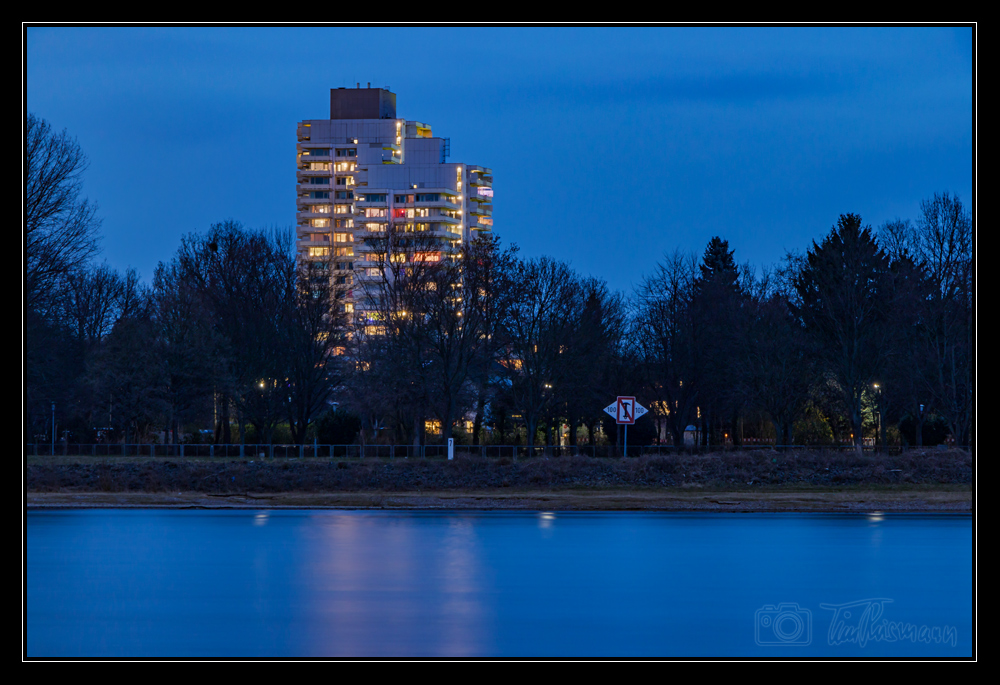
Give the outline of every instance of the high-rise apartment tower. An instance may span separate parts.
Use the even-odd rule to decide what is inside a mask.
[[[348,285],[346,307],[366,309],[363,289],[355,287],[360,279],[377,277],[377,262],[366,238],[382,236],[389,230],[412,232],[433,247],[420,256],[429,261],[439,260],[482,231],[492,230],[492,171],[486,167],[448,161],[450,140],[433,136],[430,125],[396,116],[396,95],[386,89],[359,86],[355,89],[345,88],[330,89],[330,118],[299,121],[297,132],[297,234],[299,259],[317,258],[330,259],[336,283]]]

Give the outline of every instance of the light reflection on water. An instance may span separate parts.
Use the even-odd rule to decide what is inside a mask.
[[[911,515],[580,513],[550,512],[465,512],[66,510],[27,513],[26,639],[28,656],[771,656],[968,656],[971,652],[971,516]],[[876,639],[828,644],[832,612],[819,606],[890,597],[883,618],[915,626],[954,626],[957,645]],[[811,638],[769,633],[756,624],[761,608],[790,603],[812,614]]]

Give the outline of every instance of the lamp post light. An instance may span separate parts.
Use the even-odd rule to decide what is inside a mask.
[[[876,432],[877,448],[884,450],[885,446],[884,425],[882,414],[881,395],[881,389],[879,383],[874,383],[873,385],[876,395]]]
[[[917,424],[916,429],[917,446],[922,448],[922,425],[924,421],[924,411],[925,405],[920,403],[919,408],[919,415]]]

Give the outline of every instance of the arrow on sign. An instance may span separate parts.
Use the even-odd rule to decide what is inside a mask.
[[[617,399],[617,423],[630,425],[634,423],[635,418],[634,413],[635,398],[631,396],[619,396]]]

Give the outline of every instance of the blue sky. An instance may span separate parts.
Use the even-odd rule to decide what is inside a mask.
[[[99,204],[103,225],[102,258],[117,268],[134,267],[148,280],[158,262],[171,259],[183,234],[204,231],[214,222],[235,218],[252,227],[294,225],[296,122],[328,116],[329,88],[370,83],[396,92],[398,115],[432,124],[435,134],[451,138],[451,160],[494,168],[494,231],[528,256],[551,255],[626,292],[673,250],[701,253],[714,234],[729,240],[738,261],[773,266],[789,250],[804,250],[830,230],[840,213],[855,212],[874,227],[893,217],[916,219],[921,200],[946,189],[972,204],[973,44],[970,27],[844,28],[264,28],[145,28],[37,27],[25,30],[25,108],[76,137],[92,163],[84,178],[84,193]]]

